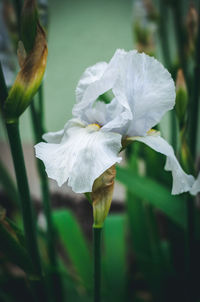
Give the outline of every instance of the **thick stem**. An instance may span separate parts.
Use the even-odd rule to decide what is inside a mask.
[[[168,20],[168,8],[164,1],[163,0],[159,0],[160,16],[161,14],[159,25],[159,33],[162,51],[164,62],[165,67],[171,72],[173,78],[175,77],[171,62],[169,41],[168,32],[167,28],[168,24],[166,20]],[[176,125],[176,118],[174,110],[172,110],[170,115],[171,133],[171,142],[176,154],[177,144]],[[161,17],[165,14],[165,18]]]
[[[186,281],[188,285],[187,292],[187,297],[191,302],[196,300],[195,299],[194,291],[195,287],[194,285],[195,279],[194,280],[195,272],[194,274],[195,267],[195,213],[195,209],[194,198],[188,192],[185,196],[185,200],[187,213],[187,227],[185,235],[185,267]],[[187,173],[191,174],[195,174],[193,159],[191,156],[190,150],[188,146],[186,138],[186,134],[184,126],[179,132],[180,138],[182,155],[181,157],[182,165]]]
[[[6,124],[7,131],[11,150],[12,155],[14,164],[17,182],[18,187],[20,196],[23,221],[25,235],[27,247],[28,251],[31,256],[33,263],[36,272],[40,275],[42,274],[42,270],[40,260],[38,246],[36,236],[36,232],[35,219],[32,206],[30,195],[25,166],[22,147],[20,138],[18,121],[17,123]]]
[[[31,283],[36,301],[41,298],[45,301],[46,294],[45,293],[45,289],[39,252],[36,234],[35,218],[31,201],[29,189],[26,172],[22,148],[19,131],[19,125],[17,121],[16,123],[6,124],[7,131],[14,165],[21,204],[21,210],[22,214],[26,245],[27,249],[32,261],[34,269],[34,278]]]
[[[195,218],[195,212],[194,201],[193,197],[188,194],[186,196],[187,217],[187,223],[186,244],[186,281],[188,285],[188,298],[191,302],[196,301],[195,298],[195,284],[194,286],[195,280],[194,281],[195,272],[194,274],[195,268]]]
[[[200,58],[199,54],[200,50],[200,19],[199,17],[198,26],[198,35],[196,45],[196,54],[194,70],[193,79],[193,84],[192,95],[190,104],[190,108],[189,125],[189,130],[190,146],[191,152],[194,158],[196,157],[196,147],[198,135],[198,130],[197,132],[198,124],[199,103],[199,95],[200,75]],[[200,14],[200,0],[198,9]]]
[[[15,12],[16,10],[17,22],[18,28],[19,38],[20,36],[20,31],[21,25],[20,26],[21,21],[20,23],[21,19],[22,4],[22,0],[15,0],[14,2]]]
[[[171,142],[174,149],[176,155],[177,149],[177,130],[176,117],[175,110],[173,110],[170,112],[170,116],[171,132]]]
[[[3,73],[1,62],[0,63],[0,102],[1,108],[3,108],[4,102],[6,99],[8,95],[7,89]]]
[[[94,262],[94,302],[100,302],[101,300],[101,234],[102,228],[97,228],[93,227],[93,244]]]
[[[165,21],[168,20],[168,8],[163,0],[159,0],[159,9],[160,13],[159,28],[159,33],[162,50],[164,61],[166,68],[169,69],[171,68],[170,49],[167,29],[168,23]],[[165,18],[162,17],[165,15]]]
[[[40,122],[42,130],[44,130],[44,123],[43,125],[44,121],[44,103],[43,98],[44,100],[43,96],[44,92],[43,91],[43,83],[42,83],[39,88],[38,93],[39,108],[39,112]]]
[[[44,209],[44,213],[46,218],[47,224],[47,242],[48,254],[52,272],[51,275],[51,287],[53,292],[54,300],[58,300],[61,302],[63,299],[63,294],[61,278],[58,271],[58,267],[56,251],[55,246],[55,232],[52,217],[52,211],[50,203],[50,195],[47,176],[45,170],[44,164],[39,160],[37,160],[37,164],[38,170],[40,176],[41,186],[42,200]],[[35,143],[39,143],[42,139],[43,130],[42,121],[42,116],[37,111],[35,107],[35,100],[33,100],[30,106],[32,122],[35,139]],[[42,101],[40,98],[40,103]]]
[[[17,120],[16,122],[10,124],[5,122],[6,127],[10,145],[15,171],[19,194],[21,210],[22,214],[26,245],[27,250],[32,262],[33,268],[34,268],[33,275],[30,280],[32,290],[36,301],[42,300],[46,302],[46,294],[44,280],[43,278],[39,252],[36,235],[36,228],[32,205],[30,195],[28,183],[25,166],[22,147],[21,142],[19,130],[19,125]],[[2,108],[5,100],[8,94],[6,85],[1,66],[0,63],[0,101]]]
[[[178,52],[179,56],[180,64],[184,72],[186,79],[188,79],[187,74],[186,62],[185,53],[185,35],[184,28],[182,24],[182,20],[181,18],[182,14],[181,9],[181,1],[179,0],[175,1],[173,1],[172,5],[172,9],[174,18],[175,32],[178,45]]]

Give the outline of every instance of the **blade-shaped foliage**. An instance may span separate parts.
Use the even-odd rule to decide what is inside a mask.
[[[124,184],[128,190],[136,196],[140,198],[145,201],[150,203],[158,209],[162,211],[171,219],[176,223],[185,229],[186,223],[186,210],[184,201],[180,197],[172,196],[170,192],[163,186],[157,182],[149,178],[140,176],[126,168],[117,167],[117,180]]]
[[[10,175],[3,164],[1,160],[0,163],[0,184],[1,184],[3,189],[7,195],[14,204],[19,204],[19,199],[17,191],[14,183]]]
[[[83,283],[86,288],[92,288],[92,263],[91,256],[89,251],[88,246],[80,227],[75,218],[71,212],[67,210],[58,210],[53,212],[53,218],[56,229],[63,244],[71,261]]]
[[[14,264],[18,266],[27,273],[31,275],[31,274],[34,275],[34,268],[32,264],[31,260],[27,252],[27,251],[17,240],[15,232],[12,229],[10,233],[7,228],[2,224],[4,223],[0,223],[0,240],[1,244],[0,251],[5,258],[9,261]]]

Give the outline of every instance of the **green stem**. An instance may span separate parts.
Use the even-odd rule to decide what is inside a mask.
[[[198,123],[199,103],[199,95],[200,75],[200,58],[199,54],[200,50],[200,19],[199,17],[198,26],[198,35],[196,45],[196,55],[194,71],[193,83],[192,96],[190,105],[191,111],[190,109],[189,126],[189,130],[190,146],[191,152],[194,158],[195,158],[196,154],[196,147],[198,131],[197,132]],[[200,12],[200,0],[199,2],[199,14]]]
[[[14,207],[14,208],[19,205],[19,199],[17,190],[13,180],[10,175],[6,168],[1,160],[0,161],[0,173],[1,177],[0,182],[2,186],[3,189],[9,198],[12,203],[12,204]]]
[[[41,186],[42,200],[44,209],[44,213],[46,218],[47,224],[47,243],[49,260],[51,265],[52,272],[51,273],[51,288],[53,292],[54,299],[55,301],[59,300],[61,302],[63,299],[63,295],[62,284],[60,276],[58,272],[58,267],[56,251],[55,246],[55,232],[52,217],[52,211],[50,203],[50,195],[47,176],[45,170],[44,164],[39,160],[37,160],[37,164],[38,170],[40,176]],[[39,143],[42,140],[43,128],[41,121],[42,117],[37,111],[35,107],[35,100],[33,100],[30,106],[31,112],[32,123],[34,132],[35,139],[35,143]]]
[[[191,301],[195,301],[194,292],[194,285],[195,279],[194,281],[195,272],[194,274],[195,266],[195,212],[195,208],[194,199],[189,193],[185,194],[185,198],[187,213],[187,227],[185,235],[185,267],[186,281],[188,285],[187,295],[188,295],[187,299]],[[195,174],[194,164],[191,155],[190,150],[187,143],[186,137],[185,126],[179,129],[180,140],[181,144],[181,151],[185,153],[181,157],[181,161],[182,165],[187,173],[191,174]]]
[[[163,0],[159,0],[160,15],[159,26],[159,33],[161,44],[163,56],[166,68],[169,69],[171,68],[170,52],[168,36],[167,29],[168,23],[167,25],[166,19],[168,19],[168,8]],[[165,18],[162,17],[165,15]]]
[[[42,297],[45,302],[45,294],[43,277],[38,246],[36,232],[35,218],[31,201],[29,189],[26,172],[21,141],[19,131],[19,126],[18,122],[14,122],[16,123],[6,124],[9,141],[15,169],[16,176],[19,193],[21,203],[21,207],[25,237],[27,249],[32,261],[34,269],[34,273],[37,277],[33,285],[35,294],[35,300]]]
[[[193,279],[195,275],[194,273],[195,267],[195,218],[195,214],[194,199],[188,193],[186,196],[187,217],[187,223],[186,244],[186,281],[188,285],[188,298],[190,302],[196,301],[195,298],[194,292],[195,292],[194,288],[194,284],[195,280]]]
[[[170,117],[171,131],[171,142],[175,153],[176,155],[177,149],[177,130],[176,115],[174,108],[170,113]]]
[[[22,213],[23,219],[24,229],[27,246],[28,251],[31,256],[36,272],[40,275],[42,274],[42,270],[40,260],[36,236],[36,232],[35,219],[33,212],[30,195],[27,178],[23,154],[20,137],[19,130],[19,125],[17,121],[16,123],[6,124],[7,131],[11,150],[12,155],[14,164],[17,182],[20,196]]]
[[[163,0],[161,0],[159,1],[160,11],[160,16],[161,14],[159,25],[159,30],[161,45],[164,61],[167,68],[172,74],[173,77],[174,75],[173,69],[171,65],[170,50],[167,29],[167,24],[166,19],[168,19],[168,8],[166,4],[165,4]],[[177,137],[176,128],[177,130],[176,123],[176,116],[174,111],[175,110],[171,111],[170,117],[171,121],[170,120],[171,128],[171,139],[172,145],[176,154],[177,144]],[[163,15],[165,15],[165,18],[163,18]]]
[[[94,247],[93,245],[94,261],[94,302],[100,302],[101,300],[100,291],[101,293],[101,234],[102,228],[97,228],[93,227],[93,241]]]
[[[41,127],[44,131],[43,121],[44,123],[44,109],[43,94],[43,84],[41,84],[38,91],[39,105],[39,114]]]
[[[184,54],[185,48],[185,34],[184,29],[182,25],[182,21],[181,2],[180,0],[177,0],[172,2],[172,7],[174,19],[175,28],[175,32],[178,45],[178,50],[180,62],[180,64],[184,72],[186,78],[187,80],[187,74],[186,63],[185,52]]]
[[[7,89],[3,73],[1,62],[0,63],[0,100],[1,110],[2,110],[4,103],[4,102],[6,99],[8,95],[7,90]]]
[[[20,27],[21,29],[20,22],[21,18],[22,4],[22,0],[14,0],[13,3],[15,8],[17,19],[18,31],[20,37]]]

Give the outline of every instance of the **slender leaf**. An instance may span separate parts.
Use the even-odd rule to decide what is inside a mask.
[[[92,273],[93,275],[91,255],[89,251],[88,246],[80,227],[75,218],[70,211],[66,210],[58,210],[53,212],[53,217],[54,223],[61,240],[67,252],[69,257],[77,272],[83,283],[87,288],[91,288],[93,280]]]
[[[31,260],[27,252],[24,247],[20,245],[14,237],[14,236],[10,234],[10,232],[4,227],[2,223],[0,223],[0,242],[1,242],[0,246],[0,250],[5,256],[8,260],[16,265],[17,265],[22,269],[29,274],[34,274],[34,268],[33,268]]]
[[[124,184],[131,193],[145,201],[150,203],[158,209],[162,211],[171,219],[176,223],[183,228],[187,227],[186,226],[186,210],[184,201],[180,197],[172,196],[168,190],[157,182],[153,180],[146,177],[142,177],[131,171],[126,168],[117,167],[117,180]]]
[[[12,179],[2,162],[1,160],[0,163],[0,182],[3,188],[3,189],[7,195],[14,203],[15,204],[19,204],[19,199],[16,187]]]

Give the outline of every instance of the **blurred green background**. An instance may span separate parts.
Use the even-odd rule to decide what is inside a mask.
[[[49,0],[49,19],[48,46],[49,52],[47,69],[44,81],[45,107],[45,124],[48,131],[55,131],[61,129],[67,121],[72,115],[71,110],[75,100],[75,89],[78,81],[85,68],[100,61],[109,61],[117,48],[122,48],[129,50],[133,48],[131,23],[132,21],[132,0],[100,0]],[[22,139],[26,142],[32,142],[32,135],[29,109],[23,115],[21,119],[21,127]]]

